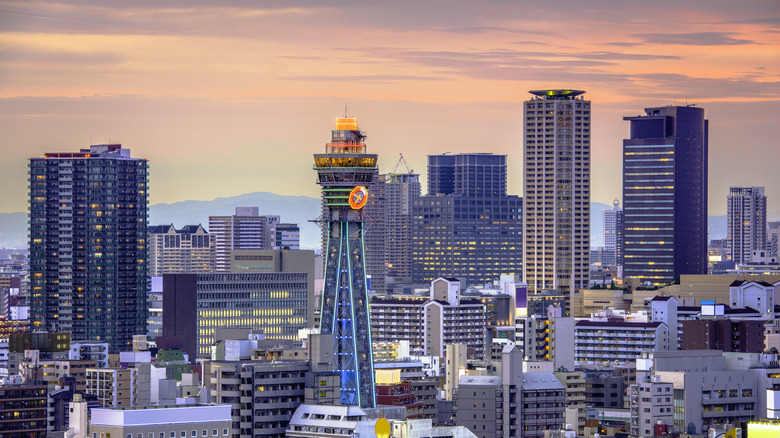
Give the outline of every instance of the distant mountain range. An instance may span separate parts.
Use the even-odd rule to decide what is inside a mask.
[[[150,225],[173,224],[178,228],[191,224],[202,224],[206,229],[209,215],[229,215],[234,213],[235,207],[242,206],[258,206],[261,214],[280,216],[281,221],[287,223],[298,223],[301,230],[301,246],[307,248],[320,248],[320,232],[318,226],[310,221],[318,218],[320,214],[320,199],[304,196],[287,196],[264,192],[256,192],[230,197],[219,198],[208,201],[183,201],[167,204],[155,204],[150,207]],[[27,246],[27,212],[0,213],[0,248],[23,248]],[[593,201],[591,205],[591,247],[603,246],[603,212],[613,206]],[[708,216],[709,232],[709,239],[726,238],[727,215]],[[768,214],[769,220],[775,221],[780,220],[780,210]]]

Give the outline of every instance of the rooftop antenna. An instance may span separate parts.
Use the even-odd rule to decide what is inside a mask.
[[[344,117],[347,118],[348,118],[347,102],[346,104],[345,102],[345,110]]]

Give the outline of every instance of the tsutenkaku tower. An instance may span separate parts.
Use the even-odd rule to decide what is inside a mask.
[[[323,194],[323,215],[320,221],[325,231],[325,268],[320,330],[324,334],[334,334],[334,369],[341,374],[340,404],[364,407],[375,407],[376,403],[372,345],[367,294],[364,241],[364,222],[368,218],[362,210],[368,199],[367,189],[377,173],[377,154],[366,154],[365,135],[358,129],[356,118],[344,118],[336,119],[336,129],[332,130],[332,141],[328,143],[324,154],[314,154],[315,168]]]

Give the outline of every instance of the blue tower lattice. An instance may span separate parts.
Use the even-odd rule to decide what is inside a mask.
[[[358,130],[355,118],[337,119],[336,129],[332,131],[332,142],[326,146],[326,154],[315,154],[315,169],[318,173],[318,182],[323,188],[323,216],[320,221],[323,225],[326,236],[326,248],[325,280],[322,301],[320,333],[334,335],[334,368],[341,376],[340,404],[364,407],[375,407],[376,403],[371,337],[365,268],[363,231],[366,217],[362,210],[368,195],[365,186],[370,184],[378,171],[376,165],[377,155],[365,153],[364,135]]]

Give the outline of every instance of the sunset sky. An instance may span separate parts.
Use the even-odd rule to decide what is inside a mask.
[[[640,114],[645,107],[688,103],[704,107],[710,123],[709,182],[710,214],[724,214],[729,185],[766,185],[769,211],[780,210],[780,4],[779,0],[619,1],[352,1],[85,1],[53,2],[0,0],[0,213],[27,210],[27,159],[47,152],[72,151],[94,144],[118,142],[150,161],[152,203],[210,199],[258,191],[318,197],[312,155],[323,150],[335,118],[343,114],[345,105],[367,135],[368,151],[380,154],[380,171],[389,172],[402,152],[414,170],[426,177],[426,154],[472,152],[508,153],[510,193],[522,195],[522,104],[531,89],[566,88],[586,90],[585,98],[592,101],[592,201],[607,203],[620,196],[622,139],[629,133],[622,116]]]

